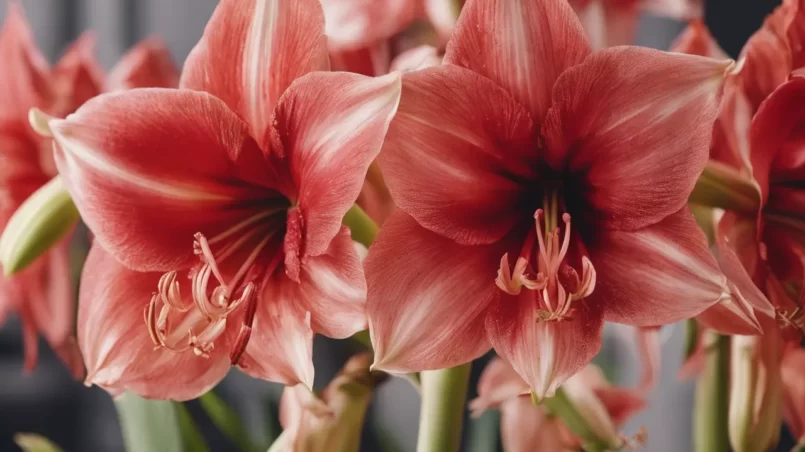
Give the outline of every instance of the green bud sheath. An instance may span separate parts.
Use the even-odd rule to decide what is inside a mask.
[[[60,176],[56,176],[27,199],[13,215],[0,236],[0,262],[6,275],[10,276],[26,268],[37,258],[46,252],[72,230],[80,217],[78,212],[69,194],[64,187]]]

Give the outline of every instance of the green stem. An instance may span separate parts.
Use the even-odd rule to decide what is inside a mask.
[[[717,163],[709,162],[698,179],[689,199],[691,203],[712,207],[716,207],[737,212],[746,215],[756,215],[760,207],[760,189],[752,179],[725,165]]]
[[[421,373],[422,398],[420,422],[417,452],[458,452],[461,444],[462,426],[465,412],[466,396],[469,384],[471,364],[468,363],[457,367],[433,371],[425,371]]]
[[[728,419],[729,387],[728,389],[729,370],[730,337],[716,334],[706,352],[707,353],[704,370],[699,379],[696,392],[694,414],[694,451],[699,452],[729,452]]]
[[[559,417],[562,421],[575,435],[584,441],[583,449],[588,452],[594,452],[614,450],[619,450],[621,445],[601,436],[591,427],[589,422],[577,408],[571,399],[564,390],[560,386],[553,397],[543,399],[541,403],[548,411],[551,415]],[[536,399],[532,392],[532,399],[535,403],[535,405],[539,403]]]
[[[177,410],[171,401],[147,400],[130,393],[127,393],[115,399],[115,405],[117,409],[126,452],[151,452],[159,450],[172,451],[183,451],[183,444]]]
[[[368,248],[374,241],[377,235],[379,229],[375,222],[364,212],[362,208],[355,204],[347,213],[343,219],[342,223],[350,228],[351,233],[353,240],[363,245]]]

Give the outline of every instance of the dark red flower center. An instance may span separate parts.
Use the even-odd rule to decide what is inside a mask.
[[[516,262],[512,271],[509,262],[508,253],[503,255],[496,283],[501,290],[511,295],[519,295],[523,288],[536,291],[540,302],[538,310],[539,318],[545,321],[565,320],[571,318],[573,312],[572,303],[589,296],[595,288],[596,274],[594,267],[586,256],[582,257],[581,277],[577,270],[567,263],[568,252],[571,244],[571,216],[568,212],[559,213],[562,204],[558,190],[547,190],[543,198],[542,206],[534,212],[535,226],[526,237]]]

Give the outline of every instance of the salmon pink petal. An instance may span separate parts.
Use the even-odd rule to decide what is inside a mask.
[[[637,27],[640,16],[640,11],[637,4],[627,2],[622,3],[605,0],[601,2],[603,5],[605,36],[606,47],[630,45],[635,43]]]
[[[311,314],[302,310],[298,302],[298,283],[279,273],[264,282],[262,295],[257,301],[257,308],[249,340],[244,353],[238,364],[241,369],[250,376],[291,386],[302,384],[310,390],[313,384],[314,374],[312,352],[314,332],[311,328]]]
[[[754,282],[726,237],[720,234],[716,238],[715,255],[720,268],[728,280],[728,287],[734,295],[710,308],[697,317],[700,322],[708,327],[724,334],[731,334],[750,335],[763,333],[759,316],[765,316],[770,320],[776,317],[775,308]]]
[[[534,405],[529,396],[505,402],[501,408],[501,442],[504,450],[508,452],[559,451],[575,450],[577,441],[569,433],[559,417],[549,416],[545,409]]]
[[[330,51],[330,59],[331,71],[336,71],[351,72],[363,75],[371,76],[387,74],[389,71],[392,56],[390,42],[382,39],[367,46],[352,50],[334,51]]]
[[[552,397],[559,386],[587,365],[598,352],[601,346],[603,323],[598,307],[588,301],[580,301],[572,314],[572,318],[558,321],[545,321],[540,316],[540,291],[524,290],[517,297],[500,292],[486,319],[486,327],[490,342],[498,354],[509,363],[527,383],[537,398]]]
[[[140,273],[126,269],[96,243],[91,249],[83,270],[78,317],[78,340],[87,370],[86,384],[95,384],[113,393],[118,393],[128,390],[148,398],[184,400],[195,398],[209,390],[227,374],[230,365],[226,347],[215,348],[207,359],[196,356],[191,352],[175,353],[162,348],[156,351],[143,318],[143,311],[157,285],[161,275],[157,273]]]
[[[53,68],[50,75],[54,94],[54,98],[52,104],[48,106],[47,112],[55,116],[61,117],[73,112],[85,102],[101,93],[104,75],[102,68],[94,56],[96,44],[96,40],[93,34],[86,32],[79,37],[68,49],[60,60]]]
[[[4,68],[0,73],[0,102],[4,106],[0,111],[0,123],[12,122],[27,130],[27,113],[30,108],[35,107],[44,108],[52,100],[52,91],[47,78],[48,66],[46,61],[36,46],[32,33],[19,3],[13,0],[9,4],[5,22],[0,32],[0,59],[3,63]]]
[[[329,47],[333,51],[353,50],[371,45],[377,41],[385,40],[405,30],[417,16],[421,14],[422,7],[419,1],[403,0],[374,0],[369,2],[362,0],[322,0],[321,4],[324,11],[325,23],[325,30]]]
[[[788,45],[782,38],[766,27],[762,27],[747,41],[742,52],[741,57],[745,59],[740,75],[742,86],[754,110],[758,108],[761,102],[781,84],[785,82],[792,69],[790,51]]]
[[[639,392],[644,393],[653,389],[656,385],[660,378],[662,352],[660,338],[660,327],[651,326],[634,328],[635,338],[640,356],[642,371],[640,381],[638,388]]]
[[[109,73],[106,79],[106,90],[111,91],[150,87],[174,88],[178,86],[179,80],[179,72],[171,57],[170,52],[162,41],[157,38],[149,38],[140,42],[123,55]]]
[[[532,121],[525,109],[494,84],[468,70],[450,64],[405,74],[403,78],[403,94],[399,109],[392,123],[379,159],[390,190],[398,206],[426,228],[463,244],[491,243],[503,237],[519,219],[518,210],[530,192],[519,182],[537,177],[536,162],[538,158]]]
[[[805,78],[795,77],[775,90],[761,105],[752,121],[750,135],[752,155],[753,174],[762,190],[764,200],[769,199],[769,172],[774,171],[777,177],[783,179],[802,172],[802,163],[805,158],[801,144],[803,138],[801,130],[805,115],[800,107],[805,99]]]
[[[530,392],[529,386],[519,375],[509,363],[499,358],[494,358],[486,367],[480,377],[477,390],[479,396],[468,404],[474,416],[478,416],[486,410],[490,408],[498,408],[505,402],[519,397]]]
[[[119,260],[132,268],[145,271],[172,270],[192,260],[193,235],[198,232],[210,235],[244,216],[244,210],[232,205],[235,200],[242,202],[257,199],[268,190],[240,182],[240,168],[268,173],[259,149],[247,133],[245,124],[219,100],[207,94],[188,90],[154,89],[133,90],[99,96],[86,104],[66,120],[54,120],[49,123],[57,143],[56,161],[59,171],[83,218],[95,234],[96,239]]]
[[[311,327],[317,333],[333,338],[343,339],[368,328],[365,310],[367,292],[361,260],[348,228],[343,225],[341,230],[333,240],[325,253],[311,258],[302,266],[300,283],[296,284],[297,296],[296,303],[311,313]]]
[[[725,278],[708,249],[706,239],[686,207],[656,224],[633,232],[617,231],[601,231],[596,244],[588,246],[589,255],[598,275],[595,289],[587,302],[600,305],[607,320],[638,326],[656,326],[690,318],[702,312],[729,294]]]
[[[553,94],[554,102],[543,126],[549,164],[556,170],[578,174],[579,195],[592,211],[587,214],[607,227],[632,230],[655,223],[683,207],[707,160],[713,125],[718,113],[722,82],[731,62],[635,47],[619,47],[596,52],[581,64],[565,72],[557,82]]]
[[[580,63],[591,52],[583,29],[575,13],[565,0],[520,1],[494,0],[469,0],[464,6],[453,35],[447,47],[445,62],[465,67],[492,80],[509,92],[511,96],[527,108],[536,122],[540,123],[551,104],[551,91],[555,81],[566,69]]]
[[[324,16],[318,0],[224,0],[219,3],[206,27],[202,38],[187,58],[180,83],[181,87],[209,92],[221,99],[244,120],[248,123],[252,135],[262,147],[267,143],[273,110],[281,95],[295,79],[309,72],[329,69],[329,63],[324,30]]]
[[[498,246],[464,246],[424,229],[412,218],[398,210],[385,223],[365,262],[368,291],[367,309],[372,342],[375,352],[375,369],[397,373],[446,368],[469,362],[489,350],[483,325],[486,311],[496,295],[494,276],[504,249]]]
[[[643,0],[641,3],[641,9],[654,15],[661,17],[665,17],[680,20],[689,20],[702,17],[704,13],[703,8],[704,6],[702,0]]]
[[[435,66],[439,66],[442,62],[442,56],[439,55],[438,49],[429,45],[424,45],[405,51],[400,54],[392,61],[390,69],[392,71],[408,72]]]
[[[671,46],[671,51],[720,59],[725,59],[729,58],[725,51],[720,47],[718,43],[712,35],[702,19],[694,19],[676,39]]]
[[[622,425],[627,422],[629,418],[641,411],[646,407],[646,400],[642,397],[638,391],[610,386],[596,388],[592,391],[600,401],[611,418],[616,427]]]
[[[303,237],[295,238],[286,234],[286,264],[291,275],[295,270],[287,259],[323,254],[340,229],[343,217],[356,201],[371,163],[379,153],[390,122],[397,109],[401,91],[399,73],[376,78],[346,73],[326,73],[318,72],[299,79],[288,89],[279,102],[272,131],[272,152],[287,158],[291,173],[298,195],[297,201],[301,215]],[[288,243],[287,240],[301,239],[302,243]]]

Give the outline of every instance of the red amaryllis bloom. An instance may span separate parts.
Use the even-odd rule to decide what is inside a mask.
[[[598,49],[612,46],[634,44],[636,31],[641,12],[647,12],[654,15],[681,20],[696,18],[702,16],[702,6],[700,1],[696,0],[570,0],[571,4],[578,14],[593,47]]]
[[[97,237],[85,268],[80,299],[79,341],[89,374],[86,381],[114,391],[128,389],[148,397],[186,399],[205,392],[235,363],[252,376],[290,384],[312,385],[312,332],[343,339],[365,328],[365,284],[359,256],[341,220],[355,201],[369,165],[378,152],[400,97],[400,80],[397,74],[375,79],[355,74],[320,72],[329,68],[322,9],[316,0],[224,0],[216,8],[202,38],[187,60],[178,90],[142,89],[99,96],[65,119],[49,122],[58,147],[55,161],[84,220]]]
[[[388,72],[393,59],[397,53],[422,43],[423,38],[431,44],[443,44],[451,35],[458,13],[458,4],[451,0],[322,0],[326,21],[326,29],[333,68],[337,70],[345,70],[366,75],[381,75]],[[427,31],[423,29],[412,33],[419,36],[400,36],[419,19],[426,19],[434,30],[437,36],[427,36]]]
[[[718,93],[730,62],[628,47],[591,52],[575,14],[564,1],[468,1],[444,56],[447,64],[403,75],[403,97],[379,159],[399,209],[385,224],[366,261],[369,292],[368,310],[377,368],[397,372],[450,367],[474,359],[492,347],[514,367],[540,397],[551,394],[559,384],[581,368],[598,352],[604,319],[642,326],[655,326],[687,318],[732,295],[707,248],[706,240],[684,205],[706,160],[709,138],[718,109]]]
[[[752,36],[742,52],[742,71],[728,79],[724,95],[724,106],[714,129],[707,179],[732,181],[728,190],[738,190],[740,202],[734,202],[717,224],[717,238],[722,254],[733,254],[733,272],[724,271],[730,279],[751,277],[763,293],[780,302],[773,306],[754,306],[754,310],[774,318],[776,308],[783,325],[787,335],[803,328],[802,303],[805,296],[775,289],[781,285],[800,292],[805,275],[802,263],[803,251],[801,239],[805,226],[801,219],[805,212],[800,186],[801,162],[799,146],[803,115],[799,113],[798,102],[802,97],[803,79],[795,76],[790,82],[783,84],[803,54],[800,37],[805,14],[797,1],[787,1],[768,17],[761,29]],[[717,55],[723,53],[702,24],[694,22],[676,43],[675,50],[698,54]],[[700,319],[708,325],[723,332],[747,334],[733,318],[723,313],[708,311]],[[693,202],[703,201],[696,191]]]
[[[51,149],[51,140],[37,135],[28,125],[28,111],[35,107],[54,115],[67,115],[90,98],[100,93],[103,83],[103,74],[92,54],[94,43],[91,36],[85,34],[69,48],[63,58],[51,69],[36,47],[19,3],[12,2],[0,36],[0,58],[4,63],[0,76],[0,184],[0,231],[4,228],[13,213],[27,197],[47,182],[56,172]],[[37,361],[37,332],[41,332],[77,377],[83,374],[83,366],[72,336],[74,327],[74,306],[72,285],[69,279],[67,244],[66,240],[24,271],[12,277],[0,276],[0,323],[11,311],[17,311],[22,318],[26,351],[25,368],[31,370]],[[139,60],[166,59],[165,51],[150,43],[148,48],[138,46],[113,69],[115,83],[109,85],[121,89],[147,84],[162,85],[169,82],[166,69],[158,75],[143,67]]]
[[[478,385],[478,397],[470,402],[470,408],[475,416],[490,408],[498,408],[501,412],[501,436],[504,450],[510,452],[542,450],[547,451],[575,451],[582,447],[582,441],[569,430],[558,417],[549,415],[544,407],[534,405],[530,397],[528,384],[520,378],[513,368],[502,360],[496,358],[484,370]],[[590,364],[567,381],[563,387],[588,426],[601,438],[615,442],[629,442],[619,436],[617,431],[627,420],[645,407],[645,401],[638,391],[615,387],[608,382],[599,368]]]

